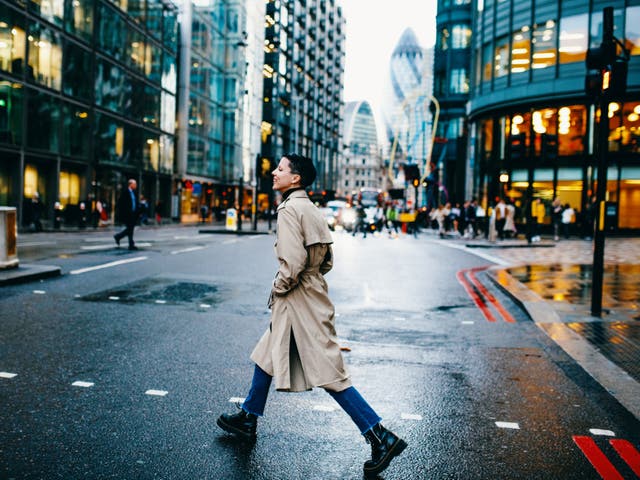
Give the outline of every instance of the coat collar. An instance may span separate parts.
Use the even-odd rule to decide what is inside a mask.
[[[285,206],[287,202],[293,198],[307,198],[308,200],[308,195],[304,189],[300,189],[292,192],[288,195],[286,199],[285,199],[278,205],[277,210],[279,210]]]

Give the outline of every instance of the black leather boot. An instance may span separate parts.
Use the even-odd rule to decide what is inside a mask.
[[[227,432],[234,434],[243,439],[252,441],[256,439],[257,416],[240,409],[239,413],[233,414],[222,414],[217,420],[218,426]]]
[[[372,454],[372,458],[364,463],[364,473],[366,477],[373,476],[378,474],[388,467],[392,459],[403,451],[407,447],[407,443],[398,437],[392,432],[386,429],[379,423],[364,434],[366,441],[371,444]]]

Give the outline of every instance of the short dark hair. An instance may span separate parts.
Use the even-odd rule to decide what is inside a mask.
[[[301,185],[304,187],[308,187],[315,181],[317,174],[313,161],[309,158],[295,153],[287,153],[282,156],[289,160],[291,171],[292,173],[300,175],[301,179]]]

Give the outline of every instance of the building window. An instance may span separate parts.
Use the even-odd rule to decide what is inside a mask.
[[[512,42],[511,61],[511,73],[521,73],[529,70],[530,66],[531,38],[531,34],[529,26],[523,26],[521,29],[513,34]]]
[[[61,27],[64,15],[64,0],[31,0],[29,4],[29,10],[35,13],[44,19],[49,21]]]
[[[584,140],[586,137],[586,107],[579,105],[561,107],[558,110],[558,126],[557,130],[558,136],[558,155],[575,155],[584,152]]]
[[[28,98],[27,105],[27,126],[28,124],[27,146],[33,148],[57,153],[59,149],[59,142],[58,129],[60,118],[60,108],[58,100],[46,93],[31,89],[27,89]]]
[[[509,52],[508,37],[504,37],[497,39],[494,51],[494,73],[496,78],[502,77],[508,74],[509,58]]]
[[[65,27],[67,31],[81,37],[87,41],[91,41],[93,29],[93,0],[74,0],[67,2],[65,16]]]
[[[60,90],[61,86],[62,49],[59,34],[54,32],[50,29],[42,26],[38,23],[34,23],[30,31],[29,40],[29,56],[28,61],[29,69],[29,73],[28,77],[33,76],[32,80],[53,89]]]
[[[454,25],[452,28],[452,35],[451,44],[452,48],[457,49],[461,49],[470,47],[471,34],[471,30],[469,26],[465,25]]]
[[[93,82],[92,77],[92,53],[69,40],[66,40],[64,44],[63,86],[63,92],[69,96],[78,99],[83,99],[89,101],[91,98]]]
[[[491,81],[492,76],[491,72],[493,63],[492,53],[492,49],[491,44],[484,45],[482,58],[483,64],[483,74],[482,79],[485,83]]]
[[[0,70],[10,72],[16,75],[23,74],[26,55],[26,36],[24,28],[24,17],[15,12],[4,5],[0,5]]]
[[[601,8],[591,14],[591,20],[590,41],[589,43],[590,47],[599,47],[602,40],[603,22],[603,13]],[[623,19],[623,10],[619,9],[614,9],[613,17],[614,29],[614,35],[619,38],[625,36],[623,33],[624,24]]]
[[[585,61],[588,42],[588,14],[582,14],[573,16],[562,18],[560,22],[559,56],[559,60],[561,64]]]
[[[465,94],[469,92],[469,80],[466,69],[452,69],[451,73],[450,82],[450,94]]]
[[[532,69],[540,69],[554,66],[556,62],[556,44],[557,26],[555,20],[547,20],[544,24],[538,25],[534,25],[533,32],[533,58]]]
[[[443,27],[440,31],[440,32],[438,36],[438,42],[437,49],[443,50],[443,51],[448,49],[449,43],[449,31],[447,27]]]
[[[0,143],[5,143],[19,145],[22,143],[23,134],[23,107],[23,89],[21,84],[4,80],[0,80]]]
[[[630,51],[631,55],[640,55],[640,6],[636,6],[634,7],[627,7],[626,14],[625,43],[626,48]]]

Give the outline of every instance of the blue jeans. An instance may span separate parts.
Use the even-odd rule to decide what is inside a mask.
[[[366,433],[370,429],[381,421],[381,419],[353,386],[338,392],[326,390],[336,401],[340,406],[351,418],[359,429],[362,434]],[[270,386],[273,378],[256,364],[252,382],[248,395],[242,405],[242,409],[248,413],[258,416],[263,416]]]

